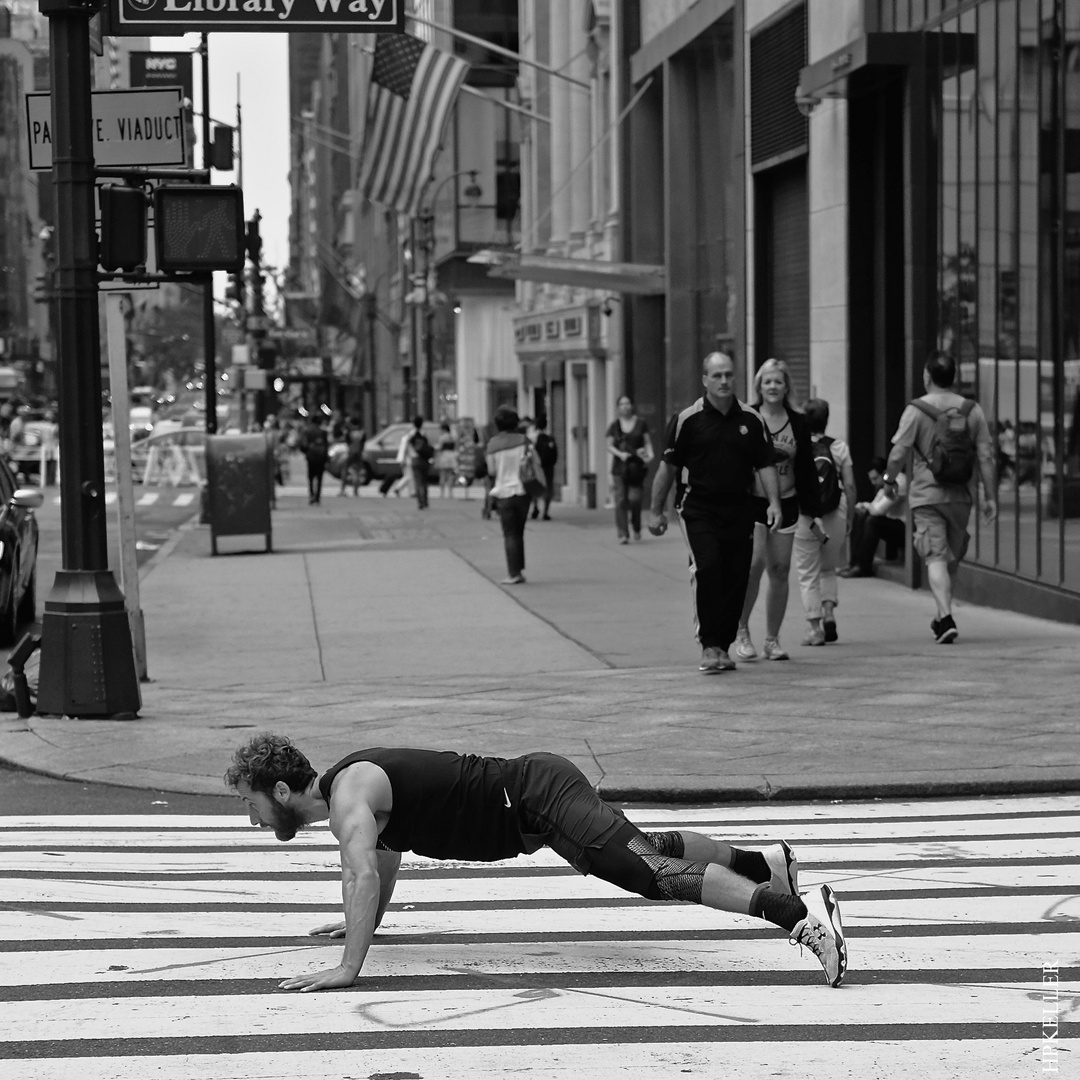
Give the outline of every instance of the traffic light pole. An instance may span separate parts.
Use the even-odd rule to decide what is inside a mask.
[[[213,274],[209,273],[207,277],[203,293],[204,373],[205,408],[205,428],[207,435],[217,434],[217,407],[216,334],[213,301]],[[209,96],[209,75],[208,34],[203,33],[200,47],[202,84],[202,130],[203,166],[209,175],[211,167],[211,126]]]
[[[40,0],[40,11],[50,19],[53,173],[56,202],[55,244],[56,338],[61,463],[62,567],[44,604],[38,712],[83,717],[132,717],[142,705],[123,595],[108,568],[108,558],[101,411],[102,398],[91,101],[89,20],[98,7],[98,0]]]

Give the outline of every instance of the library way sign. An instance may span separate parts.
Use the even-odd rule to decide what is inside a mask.
[[[401,32],[404,27],[405,0],[109,0],[107,25],[103,26],[104,33],[115,36],[178,35],[190,32],[258,32],[271,31],[314,32],[323,31],[346,32]]]

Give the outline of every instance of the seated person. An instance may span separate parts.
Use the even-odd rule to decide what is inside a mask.
[[[879,542],[885,540],[887,551],[902,549],[905,539],[905,505],[908,479],[902,473],[898,477],[897,498],[891,498],[885,494],[882,481],[885,471],[885,458],[876,457],[867,473],[875,489],[875,498],[870,502],[860,502],[856,504],[849,541],[851,564],[838,573],[845,578],[874,576],[874,559]]]

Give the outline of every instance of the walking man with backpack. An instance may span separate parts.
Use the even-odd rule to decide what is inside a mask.
[[[967,530],[977,478],[983,481],[983,515],[988,524],[997,516],[997,492],[994,459],[995,450],[981,406],[953,391],[956,373],[955,360],[945,352],[933,352],[924,366],[925,394],[906,406],[893,440],[883,486],[890,498],[896,495],[896,476],[903,471],[910,478],[908,498],[912,514],[915,548],[924,561],[938,614],[930,626],[938,644],[952,643],[959,633],[951,611],[954,580],[969,541]],[[910,454],[910,469],[905,467]]]

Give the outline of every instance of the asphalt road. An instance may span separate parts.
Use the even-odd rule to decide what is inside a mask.
[[[233,796],[224,793],[220,796],[182,794],[62,780],[24,771],[10,769],[0,765],[0,816],[78,815],[153,814],[237,814],[242,821],[247,819],[242,804]]]
[[[176,529],[199,511],[198,491],[194,488],[159,488],[137,487],[135,491],[136,513],[136,558],[140,568],[165,544]],[[40,619],[45,600],[58,572],[62,567],[61,512],[59,487],[45,488],[45,502],[37,513],[39,524],[38,583],[37,608]],[[109,565],[119,582],[120,553],[119,536],[114,487],[110,485],[107,490],[108,510]]]

